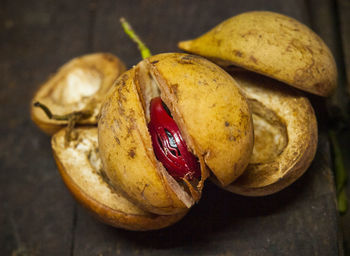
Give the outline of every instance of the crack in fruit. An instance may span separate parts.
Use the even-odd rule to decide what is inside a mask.
[[[164,166],[172,177],[178,180],[185,178],[189,180],[196,178],[200,178],[201,173],[198,159],[189,151],[176,123],[171,116],[170,111],[162,101],[160,97],[152,98],[150,105],[150,117],[151,119],[148,125],[152,140],[153,149],[157,158]]]

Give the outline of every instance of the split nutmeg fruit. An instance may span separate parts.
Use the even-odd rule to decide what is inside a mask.
[[[205,34],[195,39],[178,43],[183,50],[203,56],[215,62],[228,71],[238,83],[249,100],[254,122],[255,142],[253,154],[247,169],[239,179],[224,188],[239,194],[256,196],[272,194],[279,191],[292,183],[306,171],[315,155],[317,144],[317,124],[314,112],[311,105],[306,97],[296,90],[288,87],[287,85],[321,96],[329,96],[336,87],[337,73],[335,62],[331,52],[322,40],[309,28],[292,18],[272,12],[257,11],[244,13],[233,17],[223,22]]]
[[[154,55],[142,61],[133,68],[122,75],[116,82],[113,90],[104,101],[98,126],[100,154],[105,171],[112,184],[124,191],[133,202],[142,208],[150,212],[167,215],[181,213],[188,210],[200,197],[204,181],[208,176],[209,170],[216,177],[219,183],[225,186],[231,183],[242,174],[247,165],[251,155],[253,146],[253,129],[251,115],[246,98],[241,92],[232,77],[215,64],[200,57],[187,54],[173,53]],[[169,110],[171,116],[175,122],[188,149],[199,161],[201,173],[197,175],[172,176],[172,170],[168,172],[161,156],[155,152],[151,137],[148,124],[154,125],[150,109],[159,96]],[[165,140],[167,144],[173,142]]]

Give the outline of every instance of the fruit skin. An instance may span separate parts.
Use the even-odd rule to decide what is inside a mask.
[[[121,188],[136,204],[149,211],[160,214],[173,214],[181,212],[187,209],[186,205],[181,201],[165,181],[166,172],[157,161],[154,155],[150,137],[148,130],[143,108],[133,79],[135,75],[135,67],[122,75],[115,83],[114,89],[104,102],[101,111],[101,116],[98,125],[98,133],[100,153],[103,165],[107,175],[114,185]]]
[[[215,64],[200,57],[186,54],[171,53],[156,55],[144,61],[122,75],[115,84],[115,88],[104,101],[98,126],[99,130],[99,142],[102,161],[107,174],[112,183],[124,190],[132,200],[144,209],[159,214],[172,214],[186,210],[195,202],[165,170],[161,163],[157,161],[153,151],[150,135],[148,131],[144,103],[148,101],[142,99],[138,79],[135,73],[142,63],[146,65],[153,78],[157,81],[160,92],[160,96],[171,112],[189,148],[200,160],[202,171],[202,179],[198,186],[202,186],[207,176],[204,171],[207,165],[221,183],[225,185],[229,184],[241,174],[247,165],[252,151],[253,143],[253,135],[251,114],[246,99],[238,88],[233,78]]]
[[[218,66],[199,56],[184,54],[174,54],[170,56],[164,55],[158,55],[151,59],[155,63],[154,67],[157,71],[155,76],[166,77],[165,84],[161,86],[162,98],[171,111],[184,139],[196,156],[203,157],[205,163],[223,185],[230,183],[242,174],[251,155],[253,144],[253,130],[251,114],[246,98],[239,89],[235,80]]]
[[[225,188],[225,189],[238,194],[249,196],[262,196],[275,193],[283,189],[291,184],[304,174],[314,158],[317,148],[318,134],[316,117],[312,106],[307,98],[298,91],[288,87],[275,80],[244,70],[230,73],[237,81],[248,99],[250,103],[253,114],[254,126],[256,136],[255,141],[260,141],[262,147],[267,148],[271,146],[268,140],[265,132],[270,132],[269,130],[265,131],[255,124],[255,115],[269,121],[274,127],[281,126],[282,130],[281,134],[285,133],[286,143],[273,157],[267,157],[261,154],[266,154],[265,149],[259,150],[254,150],[250,163],[244,173],[234,182]],[[272,139],[276,140],[278,134]]]
[[[80,156],[85,162],[78,158],[72,157],[72,150],[75,151],[74,156],[79,155],[79,150],[73,146],[76,142],[71,142],[68,147],[65,144],[65,130],[63,129],[53,135],[51,142],[54,156],[58,169],[65,184],[77,201],[90,211],[94,217],[107,224],[112,226],[129,230],[141,231],[161,229],[171,225],[180,220],[187,213],[185,212],[180,214],[163,216],[153,214],[145,212],[127,200],[121,192],[114,189],[99,176],[98,184],[93,182],[93,176],[97,176],[101,170],[95,169],[88,161],[87,157]],[[74,130],[78,135],[80,140],[92,140],[97,143],[97,127],[84,127]],[[106,188],[102,192],[109,194],[110,201],[108,203],[98,199],[102,197],[106,198],[106,195],[101,195],[101,189],[94,191],[96,187],[102,187]]]
[[[103,98],[117,77],[126,70],[124,63],[117,57],[109,53],[93,53],[80,56],[72,59],[59,68],[57,72],[50,77],[44,84],[42,84],[35,94],[31,102],[31,119],[42,131],[49,135],[53,135],[67,125],[68,121],[60,121],[48,118],[42,110],[33,106],[36,101],[46,104],[53,114],[66,114],[75,111],[81,111],[82,103],[84,100],[85,107],[92,107],[86,110],[93,112],[90,118],[79,121],[78,124],[89,125],[96,125],[97,121],[96,118]],[[47,101],[48,98],[58,90],[57,86],[61,86],[62,81],[73,71],[77,69],[83,70],[87,72],[91,71],[100,76],[101,82],[100,89],[94,94],[75,104],[62,104],[62,102],[57,102],[51,100]],[[85,77],[89,77],[87,74]]]
[[[186,51],[208,58],[215,62],[221,66],[235,65],[270,77],[288,84],[292,86],[311,93],[322,96],[328,96],[333,92],[336,87],[337,77],[337,71],[335,62],[331,52],[322,39],[306,26],[294,19],[274,12],[258,11],[244,13],[233,17],[221,23],[208,32],[194,40],[184,41],[179,43],[179,48]]]

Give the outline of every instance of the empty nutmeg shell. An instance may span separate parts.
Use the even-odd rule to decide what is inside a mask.
[[[64,65],[46,82],[39,88],[32,101],[31,108],[31,118],[41,130],[49,134],[53,134],[59,130],[69,122],[66,120],[59,120],[51,119],[45,114],[43,110],[33,106],[35,102],[39,102],[47,107],[53,113],[57,115],[66,115],[70,113],[82,111],[88,114],[86,119],[78,120],[78,124],[97,124],[97,118],[102,100],[111,87],[116,78],[125,70],[125,66],[116,56],[106,53],[94,53],[75,58]]]
[[[255,139],[253,153],[248,166],[244,173],[234,182],[225,188],[232,192],[244,195],[253,196],[261,196],[276,193],[291,184],[303,174],[307,170],[311,163],[316,152],[318,135],[317,130],[317,121],[312,107],[308,99],[300,93],[292,88],[289,88],[277,81],[251,72],[242,70],[233,72],[232,75],[240,86],[248,99],[253,114],[253,118]]]
[[[120,188],[139,206],[148,211],[160,214],[171,214],[184,212],[199,199],[204,181],[207,177],[209,169],[223,186],[228,185],[241,175],[247,165],[250,158],[253,146],[253,131],[251,115],[246,98],[241,92],[232,77],[216,65],[200,57],[186,54],[169,53],[156,55],[142,61],[130,70],[125,73],[116,81],[114,89],[104,101],[98,126],[100,153],[105,171],[112,184]],[[157,160],[152,145],[151,138],[147,125],[150,120],[150,101],[159,96],[167,107],[176,123],[188,148],[199,160],[201,171],[201,177],[190,181],[185,178],[179,181],[174,179],[167,171],[161,162]]]
[[[329,96],[336,87],[337,74],[336,65],[332,54],[322,39],[306,26],[294,19],[278,13],[263,11],[253,11],[244,13],[233,17],[221,23],[205,34],[193,40],[185,41],[179,43],[179,47],[184,50],[210,59],[220,65],[227,68],[231,65],[238,66],[270,77],[302,90],[321,96]]]
[[[86,127],[75,129],[77,136],[67,144],[65,137],[65,129],[61,130],[54,135],[51,140],[53,151],[57,165],[64,182],[76,199],[96,217],[103,222],[113,226],[130,230],[151,230],[163,228],[172,224],[178,221],[184,216],[186,212],[179,214],[163,216],[150,213],[143,210],[130,201],[118,188],[113,186],[104,172],[99,154],[98,146],[97,131],[96,127]]]

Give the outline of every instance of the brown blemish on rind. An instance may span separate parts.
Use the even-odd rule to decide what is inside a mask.
[[[132,133],[135,128],[135,124],[131,123],[127,126],[127,132],[125,138],[127,138],[132,135]]]
[[[115,62],[115,56],[111,54],[107,53],[103,53],[105,54],[102,54],[102,58],[108,61],[109,62]]]
[[[120,81],[122,82],[123,86],[124,86],[126,81],[127,81],[129,77],[127,73],[124,73],[121,77]]]
[[[146,188],[150,185],[146,183],[143,188],[141,192],[141,195],[144,199],[145,197],[144,195]]]
[[[244,54],[242,54],[244,53],[238,50],[234,50],[232,51],[235,56],[239,57],[243,57]]]
[[[254,56],[250,56],[250,60],[253,62],[255,63],[253,64],[257,64],[258,62],[258,61]]]
[[[115,141],[120,145],[120,141],[118,137],[116,136],[114,136]]]
[[[229,141],[236,141],[236,137],[232,135],[228,135],[228,137],[227,137]]]
[[[294,75],[294,83],[297,84],[302,84],[309,79],[311,78],[309,77],[313,77],[313,71],[315,63],[315,61],[312,57],[310,64],[304,68],[297,69]]]
[[[323,91],[325,88],[324,89],[325,85],[326,84],[319,83],[315,83],[314,86],[316,88],[320,91]]]
[[[130,150],[129,148],[128,155],[129,157],[133,159],[135,158],[136,153],[135,152],[136,148],[131,148]]]
[[[194,64],[195,61],[199,58],[200,58],[200,57],[193,55],[187,55],[183,56],[179,58],[178,59],[178,63],[183,64]]]
[[[177,99],[178,96],[178,89],[179,85],[177,84],[171,84],[170,88],[171,88],[172,93],[174,94]]]
[[[247,39],[245,38],[251,36],[254,37],[260,32],[256,29],[252,29],[247,32],[243,34],[241,34],[241,37]]]

